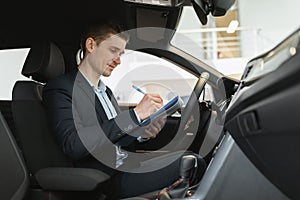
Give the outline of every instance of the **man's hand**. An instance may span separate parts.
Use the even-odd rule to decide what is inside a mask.
[[[134,110],[141,120],[143,120],[145,119],[158,110],[163,105],[163,101],[159,94],[145,94],[143,98],[140,102],[134,109]]]
[[[152,139],[156,138],[157,134],[160,132],[164,125],[166,121],[166,117],[163,117],[161,118],[157,121],[150,123],[147,127],[146,125],[145,132],[142,136],[142,138],[152,138]]]

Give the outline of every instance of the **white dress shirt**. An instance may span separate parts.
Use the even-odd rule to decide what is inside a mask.
[[[98,88],[96,88],[88,78],[83,74],[82,74],[91,86],[93,89],[103,107],[107,116],[108,120],[115,118],[117,115],[116,109],[114,107],[106,92],[106,86],[100,79],[98,86]],[[120,146],[115,145],[116,153],[116,168],[117,168],[123,164],[125,159],[128,157],[128,153],[123,151],[122,150]]]

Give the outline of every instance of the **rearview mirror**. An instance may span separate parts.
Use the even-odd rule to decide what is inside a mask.
[[[209,11],[206,4],[203,0],[193,0],[191,1],[194,9],[199,19],[204,26],[207,22],[207,16],[209,13]]]
[[[224,16],[229,9],[230,9],[233,4],[234,4],[235,0],[213,0],[213,3],[214,7],[212,11],[211,12],[213,16]]]
[[[229,9],[234,4],[235,0],[192,0],[191,2],[199,19],[204,26],[207,22],[207,15],[211,13],[214,16],[224,16]]]

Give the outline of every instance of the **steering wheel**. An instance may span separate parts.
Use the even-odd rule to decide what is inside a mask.
[[[199,104],[198,100],[209,78],[209,74],[207,72],[203,72],[198,79],[198,80],[195,86],[192,91],[190,96],[187,102],[185,107],[181,109],[181,117],[177,124],[175,129],[177,133],[173,139],[161,149],[164,150],[165,147],[165,149],[174,151],[181,150],[186,147],[182,136],[185,136],[185,127],[189,120],[191,116],[191,115],[195,114],[199,116],[200,116],[198,108]],[[187,147],[192,143],[189,143],[189,138],[188,141]],[[156,153],[154,157],[161,155]]]
[[[209,73],[205,72],[202,72],[187,102],[185,107],[182,109],[181,114],[181,118],[179,127],[177,131],[178,133],[182,133],[184,131],[185,127],[189,120],[191,116],[197,107],[198,105],[198,100],[209,78]],[[198,108],[196,111],[198,112]]]

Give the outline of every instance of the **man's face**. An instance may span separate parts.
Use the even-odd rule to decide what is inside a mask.
[[[92,53],[92,59],[94,70],[101,75],[106,76],[110,76],[115,67],[121,63],[120,58],[120,57],[124,52],[125,47],[126,45],[126,41],[116,35],[113,35],[100,43],[99,45],[96,45],[94,50]]]

